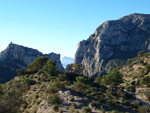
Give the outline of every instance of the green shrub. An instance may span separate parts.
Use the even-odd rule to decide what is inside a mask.
[[[17,89],[13,86],[11,86],[11,89],[10,87],[8,91],[5,87],[5,91],[3,92],[6,92],[2,95],[0,95],[0,113],[20,113],[21,111],[20,112],[20,107],[25,103],[23,99],[22,98],[22,92],[21,94],[20,90]]]
[[[55,86],[51,85],[50,85],[47,90],[46,92],[49,94],[54,94],[58,92],[58,90]]]
[[[58,113],[63,113],[62,109],[59,109]]]
[[[123,82],[123,76],[122,75],[116,67],[115,69],[114,69],[110,72],[108,74],[104,79],[103,82],[104,85],[111,85],[116,86]]]
[[[32,85],[36,84],[36,81],[31,78],[27,77],[25,77],[22,82],[24,83],[22,84],[26,87],[30,87]]]
[[[56,89],[61,90],[63,87],[64,89],[64,84],[63,83],[58,80],[60,79],[56,79],[53,84],[53,87],[58,88]]]
[[[48,60],[46,64],[43,69],[44,73],[49,76],[56,76],[57,74],[57,70],[56,61],[54,60],[50,60],[52,59]]]
[[[100,106],[100,109],[101,113],[105,113],[105,110],[103,106]]]
[[[140,51],[137,53],[138,57],[142,57],[145,52],[144,51]]]
[[[101,81],[103,77],[100,73],[98,76],[98,77],[95,78],[94,83],[99,84],[100,86],[101,82]]]
[[[38,107],[37,105],[34,105],[32,109],[31,113],[37,113]]]
[[[77,78],[76,76],[76,81],[79,83],[87,84],[88,82],[87,78],[86,78],[82,76],[78,76]]]
[[[110,99],[109,98],[106,102],[109,107],[116,107],[116,103],[112,100]]]
[[[74,64],[76,63],[72,64],[72,69],[71,70],[76,73],[82,74],[83,73],[83,69],[84,69],[82,65],[83,64]]]
[[[79,111],[72,109],[71,108],[70,113],[81,113]]]
[[[20,69],[16,70],[17,72],[17,76],[19,76],[29,74],[37,73],[38,69],[37,71],[37,68],[34,68],[30,69],[27,70],[25,69]]]
[[[17,76],[25,75],[26,73],[26,69],[20,69],[16,70],[17,72]]]
[[[52,94],[50,95],[49,95],[48,99],[48,103],[51,104],[58,104],[60,100],[59,96],[56,94]]]
[[[91,113],[91,108],[89,107],[84,107],[82,110],[83,113]]]
[[[131,104],[134,108],[138,108],[136,107],[140,106],[140,102],[137,100],[133,100],[132,102],[131,100]]]
[[[31,63],[28,67],[29,71],[31,69],[38,69],[36,70],[42,69],[46,62],[47,62],[48,58],[46,57],[42,57],[44,56],[40,57],[39,57],[35,59],[33,63]]]
[[[67,80],[67,76],[62,74],[59,74],[58,77],[59,80],[62,81],[66,81]]]
[[[99,101],[97,101],[93,100],[90,104],[91,106],[95,106],[99,105]]]
[[[150,86],[150,77],[148,76],[144,76],[146,77],[143,77],[141,81],[142,85],[145,85]]]
[[[63,87],[64,89],[64,83],[63,83],[58,80],[54,81],[53,83],[52,85],[51,83],[47,89],[47,93],[50,94],[54,94],[61,90]]]
[[[147,64],[145,67],[145,69],[150,71],[150,64]]]
[[[53,105],[53,110],[57,112],[59,111],[59,107],[58,104],[54,104],[56,105]]]
[[[139,106],[138,109],[138,113],[149,113],[149,107],[147,106]]]
[[[73,109],[77,108],[77,105],[74,103],[72,103],[71,106]]]
[[[88,86],[84,84],[79,82],[75,82],[72,87],[72,91],[73,90],[78,93],[80,94],[84,94],[87,87]]]
[[[112,110],[111,113],[120,113],[116,110]]]
[[[136,90],[135,86],[127,86],[126,89],[128,92],[133,92],[133,94]]]

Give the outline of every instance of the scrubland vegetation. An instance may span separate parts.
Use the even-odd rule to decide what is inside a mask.
[[[146,95],[147,99],[147,103],[150,99],[150,90],[148,89],[150,86],[150,78],[149,74],[150,70],[150,54],[148,53],[140,52],[137,58],[129,59],[127,63],[124,67],[120,67],[114,68],[111,72],[106,75],[99,74],[98,77],[92,77],[90,78],[83,75],[82,71],[84,67],[80,64],[73,64],[71,72],[59,72],[57,69],[55,60],[50,60],[45,57],[39,57],[32,63],[28,67],[28,69],[21,69],[17,70],[18,76],[12,80],[4,84],[0,84],[0,113],[37,113],[41,106],[47,105],[51,108],[52,112],[64,113],[62,112],[67,109],[71,113],[91,113],[93,109],[97,109],[96,113],[103,113],[107,112],[114,113],[134,112],[143,113],[149,112],[148,107],[144,105],[131,94],[135,92],[140,95]],[[64,108],[63,100],[59,96],[58,92],[66,89],[70,90],[72,93],[72,97],[68,101],[72,101],[72,104],[68,104],[69,108]],[[79,96],[83,98],[82,105],[77,105],[74,100],[73,94]],[[142,90],[143,88],[147,88],[147,90]]]

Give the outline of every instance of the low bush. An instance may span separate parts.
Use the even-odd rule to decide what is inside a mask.
[[[71,108],[75,109],[76,107],[77,109],[77,105],[74,103],[72,103],[71,106]]]
[[[18,69],[17,72],[17,76],[19,76],[29,74],[37,73],[38,72],[37,68],[34,68],[30,69],[26,69],[28,70],[24,69]]]
[[[48,103],[51,104],[58,104],[60,100],[59,96],[56,94],[52,94],[50,95],[49,95],[48,99]]]
[[[58,113],[63,113],[62,109],[59,109]]]
[[[145,85],[150,86],[150,77],[148,76],[144,76],[146,77],[143,77],[141,81],[142,85]]]
[[[138,109],[138,113],[149,113],[150,111],[148,106],[139,106]]]
[[[82,110],[83,113],[91,113],[91,108],[89,107],[84,107]]]
[[[133,94],[136,90],[135,86],[130,86],[126,87],[126,90],[129,92],[133,92]]]
[[[57,112],[59,111],[59,107],[58,104],[54,104],[56,105],[53,105],[53,109],[56,113]]]
[[[84,94],[87,87],[85,84],[79,82],[75,82],[73,86],[72,85],[72,90],[80,94]]]
[[[93,100],[90,104],[92,106],[98,106],[99,105],[99,101],[97,101]]]
[[[57,88],[55,86],[51,85],[50,85],[47,90],[46,92],[49,94],[54,94],[58,92]]]

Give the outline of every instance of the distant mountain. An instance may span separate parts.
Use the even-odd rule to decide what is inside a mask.
[[[108,21],[99,26],[91,36],[86,40],[81,41],[78,45],[75,57],[75,63],[81,63],[84,67],[84,74],[89,76],[98,75],[98,73],[107,73],[114,67],[119,66],[125,64],[126,60],[130,58],[136,57],[138,52],[141,51],[149,52],[150,50],[150,14],[136,14],[136,13],[120,18],[122,19],[116,20]]]
[[[51,53],[49,54],[44,54],[35,49],[30,48],[15,44],[11,43],[10,43],[6,49],[0,53],[0,77],[1,81],[0,82],[2,83],[6,82],[10,80],[16,76],[16,69],[25,68],[27,68],[27,64],[28,65],[34,61],[37,57],[45,56],[49,58],[50,59],[56,60],[58,70],[63,71],[64,69],[61,63],[60,58],[60,54]]]
[[[65,67],[69,64],[72,64],[74,61],[74,59],[69,57],[64,56],[61,60],[61,62],[64,68],[67,68]]]

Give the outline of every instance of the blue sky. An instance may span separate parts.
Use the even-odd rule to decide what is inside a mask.
[[[37,49],[44,53],[49,53],[51,52],[60,53],[63,58],[63,56],[74,57],[79,41],[86,39],[92,34],[99,25],[108,20],[113,20],[118,19],[126,15],[133,13],[141,13],[150,14],[150,0],[0,0],[0,51],[4,50],[8,45],[11,41],[17,44],[26,46]]]

